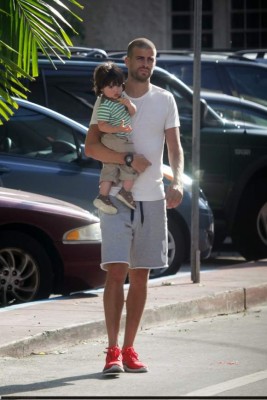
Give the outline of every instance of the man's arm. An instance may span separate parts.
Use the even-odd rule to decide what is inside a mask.
[[[92,124],[89,128],[87,134],[85,142],[85,154],[87,157],[91,157],[104,163],[125,164],[125,157],[127,153],[120,153],[110,149],[105,146],[101,143],[101,133],[98,128],[98,124]],[[152,164],[142,155],[134,154],[133,158],[132,167],[139,173],[144,172],[147,167]]]
[[[184,155],[183,150],[180,139],[180,131],[178,127],[170,128],[165,131],[166,142],[168,150],[168,155],[169,161],[173,174],[173,180],[167,190],[166,197],[167,204],[167,208],[174,208],[178,206],[181,202],[183,197],[183,183],[184,161]]]
[[[112,125],[106,121],[98,121],[98,127],[101,132],[109,134],[115,134],[119,132],[131,133],[132,129],[130,125],[124,125],[124,120],[122,120],[120,124],[121,125],[115,125],[117,126]]]

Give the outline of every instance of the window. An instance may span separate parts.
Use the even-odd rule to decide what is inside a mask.
[[[88,126],[91,118],[92,112],[96,97],[92,87],[92,72],[85,69],[83,71],[74,69],[66,71],[60,70],[56,71],[52,70],[42,70],[42,73],[40,77],[37,81],[30,85],[31,93],[28,98],[31,101],[46,106],[83,124],[84,125]],[[46,98],[44,95],[46,92]]]
[[[267,104],[266,100],[267,86],[267,69],[263,68],[253,68],[253,66],[229,66],[228,64],[225,68],[230,77],[232,84],[233,95],[237,96],[260,103],[266,106]]]
[[[193,49],[193,36],[194,14],[194,0],[172,0],[172,49]],[[213,7],[213,0],[203,0],[202,7],[202,49],[208,49],[212,48],[213,44],[213,19],[212,15]]]
[[[47,160],[70,162],[77,158],[77,151],[72,128],[56,120],[45,115],[26,108],[20,107],[13,117],[5,124],[4,139],[5,146],[9,143],[8,147],[4,147],[0,151],[8,152],[11,155],[19,155],[24,157]]]
[[[266,37],[267,33],[267,26],[266,22],[267,16],[267,0],[231,0],[231,46],[233,49],[248,48],[258,48],[265,47],[267,43]]]

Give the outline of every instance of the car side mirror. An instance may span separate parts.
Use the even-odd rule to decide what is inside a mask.
[[[89,166],[95,168],[100,168],[102,167],[102,163],[101,162],[90,157],[87,157],[85,153],[85,145],[83,142],[81,145],[80,143],[78,154],[79,163],[80,165]]]
[[[85,154],[85,144],[80,144],[79,149],[79,159],[83,161],[87,161],[89,159]]]

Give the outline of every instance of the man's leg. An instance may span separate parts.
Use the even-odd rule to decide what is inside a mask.
[[[127,313],[126,317],[126,321],[124,341],[122,352],[122,355],[124,370],[128,372],[148,372],[148,367],[139,360],[138,356],[133,347],[134,342],[146,302],[147,294],[147,283],[149,275],[149,269],[136,269],[134,270],[129,270],[129,276],[130,284],[126,304]]]
[[[124,372],[121,350],[118,345],[118,338],[119,334],[121,317],[124,304],[124,291],[123,287],[127,274],[128,265],[124,263],[117,264],[117,263],[107,264],[107,274],[103,300],[104,302],[104,308],[107,332],[108,336],[108,345],[105,368],[104,366],[103,374],[115,374]]]
[[[107,274],[104,292],[104,298],[103,296],[106,326],[107,330],[109,347],[116,346],[118,345],[118,338],[119,334],[121,317],[124,304],[124,291],[123,286],[125,282],[128,270],[128,265],[123,263],[117,264],[114,263],[107,266]]]
[[[149,275],[149,269],[129,269],[129,278],[130,284],[127,298],[126,303],[126,311],[127,309],[125,332],[123,347],[132,347],[134,342],[135,337],[138,329],[145,305],[147,296],[147,283]]]

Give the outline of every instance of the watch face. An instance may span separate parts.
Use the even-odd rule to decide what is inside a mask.
[[[129,154],[125,156],[125,161],[127,166],[131,166],[131,164],[133,160],[133,155],[131,154]]]

